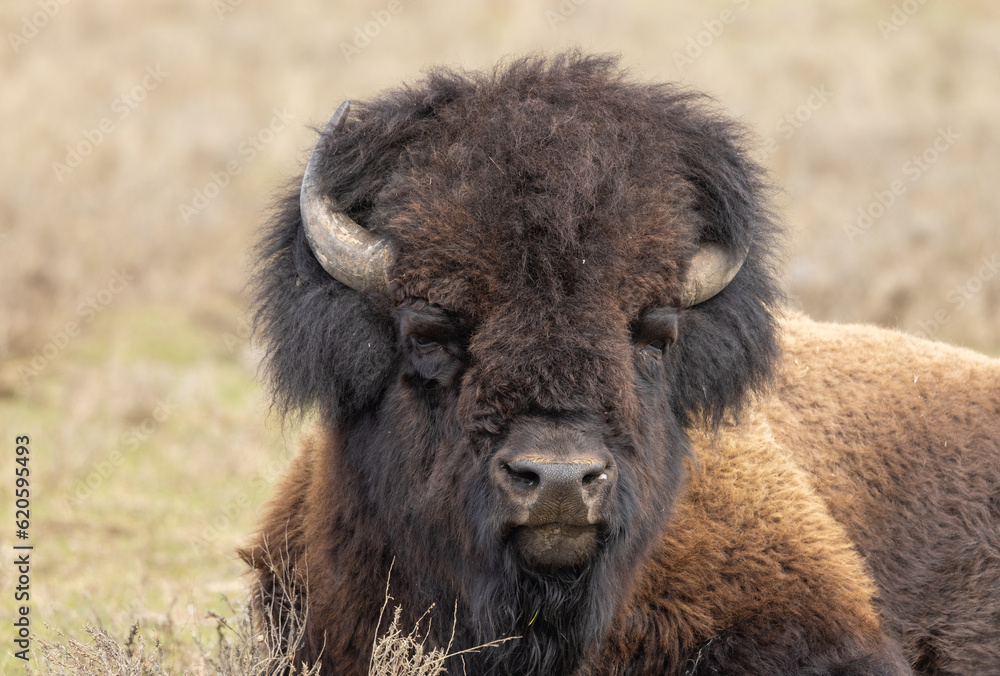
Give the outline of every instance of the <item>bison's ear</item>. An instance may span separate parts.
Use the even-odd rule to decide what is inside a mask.
[[[744,264],[733,280],[716,296],[681,312],[679,338],[674,362],[675,412],[684,425],[698,417],[716,426],[729,415],[736,415],[750,394],[768,387],[779,357],[775,313],[784,298],[777,285],[775,266],[780,229],[767,204],[769,189],[764,170],[740,148],[747,145],[746,136],[735,124],[716,114],[702,111],[689,117],[681,157],[687,178],[695,189],[695,215],[702,240],[717,242],[736,251],[748,251]]]
[[[329,276],[313,256],[302,230],[297,191],[280,205],[258,247],[258,265],[254,276],[255,298],[255,336],[265,348],[265,374],[273,394],[275,406],[284,414],[318,408],[322,415],[338,419],[350,418],[371,405],[380,397],[397,358],[397,350],[393,321],[387,309]]]

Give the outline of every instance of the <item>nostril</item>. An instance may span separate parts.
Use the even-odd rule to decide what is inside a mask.
[[[536,453],[497,458],[491,466],[491,476],[502,497],[504,508],[513,510],[511,520],[518,526],[540,527],[549,524],[558,524],[578,526],[592,525],[602,520],[602,509],[615,482],[616,472],[612,464],[598,458],[579,455],[564,457]]]
[[[560,490],[567,490],[574,486],[581,488],[593,488],[608,480],[608,466],[601,462],[555,462],[533,458],[517,458],[507,462],[501,463],[500,467],[511,484],[520,488]]]
[[[537,473],[528,469],[521,467],[515,468],[504,462],[502,467],[509,477],[515,484],[528,488],[533,488],[538,485],[540,478]]]
[[[588,487],[598,482],[606,481],[608,477],[604,467],[599,470],[590,471],[582,477],[582,484],[584,487]]]

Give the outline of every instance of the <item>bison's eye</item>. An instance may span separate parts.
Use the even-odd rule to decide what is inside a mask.
[[[670,307],[660,307],[647,310],[631,327],[632,339],[638,354],[644,357],[660,360],[670,345],[676,341],[678,330],[678,320],[677,309]]]
[[[411,336],[411,341],[414,348],[419,354],[429,354],[442,348],[438,341],[420,335]]]
[[[464,362],[465,342],[461,323],[454,314],[422,301],[417,308],[404,306],[397,310],[400,335],[400,346],[409,356],[409,364],[404,375],[413,386],[434,390],[453,383]]]
[[[639,352],[646,356],[661,359],[665,350],[666,350],[667,345],[665,340],[658,340],[651,343],[648,343],[639,347]]]

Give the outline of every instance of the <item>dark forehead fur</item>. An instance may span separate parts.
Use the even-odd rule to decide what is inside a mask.
[[[327,276],[310,253],[301,231],[296,192],[285,201],[263,242],[257,280],[257,323],[269,348],[269,375],[279,403],[289,409],[319,403],[332,417],[351,416],[377,399],[396,360],[392,307],[418,298],[452,311],[474,326],[493,321],[495,335],[581,334],[615,352],[629,349],[613,341],[648,307],[677,304],[689,262],[700,240],[718,241],[750,254],[735,281],[715,299],[682,312],[680,339],[670,355],[674,409],[683,423],[695,412],[716,420],[736,410],[748,392],[766,382],[776,355],[771,309],[778,299],[771,269],[776,228],[762,199],[766,188],[760,169],[743,155],[741,129],[715,112],[704,97],[673,85],[635,83],[611,57],[568,56],[522,58],[483,72],[432,71],[424,80],[355,105],[342,133],[321,139],[323,189],[360,224],[391,237],[399,251],[389,298],[366,299]]]

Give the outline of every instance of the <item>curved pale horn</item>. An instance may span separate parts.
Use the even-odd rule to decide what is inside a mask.
[[[328,273],[343,284],[358,291],[374,294],[383,292],[389,287],[388,270],[394,258],[394,251],[388,239],[374,235],[337,208],[327,196],[322,193],[318,168],[322,138],[340,132],[350,109],[350,100],[343,102],[328,122],[307,164],[300,191],[300,209],[307,239],[316,258]]]
[[[740,270],[746,258],[746,252],[740,255],[719,244],[711,242],[703,242],[691,261],[686,282],[682,293],[681,307],[690,307],[706,301],[715,296],[725,288]]]

